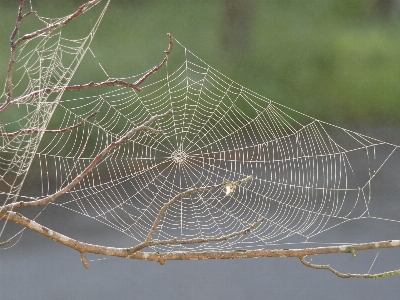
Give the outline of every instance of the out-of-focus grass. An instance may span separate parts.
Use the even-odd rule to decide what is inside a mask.
[[[230,52],[223,51],[221,45],[223,18],[223,1],[195,1],[187,0],[165,1],[137,1],[112,1],[92,46],[97,57],[111,76],[122,77],[139,73],[159,62],[167,45],[166,33],[170,32],[188,48],[211,65],[232,79],[269,98],[317,118],[340,125],[351,123],[360,125],[400,124],[400,21],[400,17],[388,19],[378,18],[371,13],[371,0],[311,0],[307,1],[283,0],[256,1],[253,21],[252,42],[246,49],[239,40],[235,48]],[[17,3],[2,1],[0,5],[0,62],[1,74],[5,75],[8,58],[8,39],[15,22]],[[60,16],[73,11],[75,7],[84,1],[53,1],[31,1],[37,10],[44,16]],[[94,70],[82,66],[72,82],[87,82],[101,77],[98,69]]]

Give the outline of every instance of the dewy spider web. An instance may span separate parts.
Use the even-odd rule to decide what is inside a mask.
[[[25,103],[28,114],[16,123],[22,127],[47,125],[49,120],[43,120],[30,111],[38,107],[55,106],[52,122],[53,128],[64,128],[80,122],[91,112],[99,111],[98,115],[74,130],[43,137],[37,150],[33,147],[18,148],[17,144],[30,142],[34,137],[21,141],[21,136],[2,140],[2,153],[17,153],[18,157],[33,155],[33,160],[29,167],[30,180],[37,180],[41,187],[40,196],[46,196],[67,185],[88,166],[94,157],[108,145],[122,137],[129,130],[143,123],[151,117],[173,110],[172,117],[158,120],[154,127],[164,132],[160,135],[142,131],[107,155],[80,184],[53,204],[63,207],[97,220],[131,237],[134,245],[144,242],[162,207],[178,194],[192,188],[198,188],[243,179],[252,174],[253,179],[232,189],[216,190],[189,195],[168,208],[153,236],[153,240],[185,239],[219,237],[242,231],[264,218],[263,222],[250,233],[236,236],[221,242],[180,245],[160,245],[153,248],[158,251],[193,251],[260,248],[272,244],[309,242],[321,233],[346,222],[362,218],[374,218],[370,211],[371,183],[378,171],[397,150],[396,146],[314,119],[268,99],[234,82],[207,64],[175,40],[175,46],[166,66],[146,81],[142,93],[126,87],[110,87],[93,91],[96,95],[76,97],[73,93],[51,101],[41,96]],[[3,196],[7,196],[4,202],[31,199],[35,192],[26,188],[19,192],[16,181]],[[15,159],[1,159],[2,185],[9,184],[5,176],[14,170]],[[56,52],[44,47],[35,49],[40,59],[53,54],[51,70],[56,74],[58,57]],[[134,83],[143,74],[123,79]],[[35,75],[29,75],[29,82],[36,88]],[[81,55],[82,43],[74,49],[76,55]],[[61,82],[46,81],[45,86]],[[2,126],[5,132],[12,123]],[[19,185],[26,184],[25,176]]]

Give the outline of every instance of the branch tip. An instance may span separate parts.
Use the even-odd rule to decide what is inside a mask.
[[[90,266],[87,260],[86,253],[87,252],[83,252],[79,253],[81,254],[81,261],[85,268],[88,269],[90,268]]]
[[[168,49],[164,51],[164,56],[163,60],[159,64],[148,71],[138,80],[133,84],[137,87],[142,84],[145,80],[160,69],[167,63],[168,59],[173,47],[173,39],[171,35],[169,34],[167,34],[169,38],[169,42]]]

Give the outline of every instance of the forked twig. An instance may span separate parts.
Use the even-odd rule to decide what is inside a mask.
[[[400,269],[390,271],[386,272],[371,274],[358,274],[344,273],[340,272],[333,268],[328,264],[329,265],[314,264],[309,262],[305,260],[305,256],[304,256],[299,257],[299,258],[302,264],[308,267],[315,269],[320,269],[327,270],[331,272],[337,276],[341,278],[367,278],[374,279],[383,278],[391,276],[395,276],[400,274]]]
[[[96,0],[89,1],[82,5],[72,14],[67,17],[63,20],[59,22],[54,23],[46,27],[25,35],[24,35],[15,41],[14,40],[19,30],[20,24],[23,18],[29,15],[34,12],[29,12],[23,15],[22,13],[24,5],[25,0],[20,0],[16,24],[10,38],[11,52],[9,64],[7,74],[7,97],[6,102],[1,108],[11,101],[13,89],[12,77],[14,62],[15,64],[15,53],[17,48],[19,44],[26,40],[34,38],[40,35],[51,31],[56,28],[63,26],[71,21],[75,18],[79,16],[84,10],[100,1]]]
[[[166,253],[134,251],[135,247],[131,248],[120,248],[97,245],[82,242],[71,238],[48,228],[36,222],[25,217],[18,212],[8,211],[0,215],[0,219],[11,221],[30,229],[64,245],[83,253],[90,253],[111,256],[151,261],[155,261],[162,264],[168,260],[196,260],[250,258],[273,257],[298,257],[302,263],[309,267],[312,265],[304,260],[304,256],[311,255],[341,253],[346,254],[364,250],[400,247],[400,240],[395,240],[334,246],[310,248],[298,249],[269,249],[247,250],[215,251],[193,252],[170,252]],[[400,270],[397,270],[388,272],[375,274],[360,274],[368,276],[360,277],[355,274],[349,277],[362,278],[379,278],[396,275],[400,274]],[[330,269],[326,267],[317,267],[317,269]],[[259,224],[255,223],[253,226],[257,227]],[[345,273],[344,278],[349,278]]]
[[[35,91],[5,103],[0,107],[0,112],[4,110],[8,107],[15,104],[24,102],[38,95],[50,94],[54,92],[69,91],[78,91],[89,88],[98,88],[112,86],[119,85],[134,89],[138,91],[142,91],[136,85],[122,80],[116,79],[112,79],[114,80],[109,80],[97,83],[91,82],[85,84],[69,86],[57,86],[49,88],[45,88],[40,90]]]
[[[104,149],[95,157],[84,171],[77,176],[66,186],[53,194],[37,200],[25,202],[23,201],[13,203],[3,206],[0,210],[0,215],[7,211],[21,208],[34,207],[45,205],[51,202],[54,202],[57,198],[66,193],[76,186],[86,175],[92,171],[96,164],[100,162],[102,158],[106,156],[108,153],[128,140],[135,134],[139,131],[146,130],[158,134],[162,133],[162,131],[151,128],[150,125],[157,120],[168,117],[172,114],[172,110],[170,110],[165,113],[160,115],[156,115],[152,117],[141,125],[133,128],[129,131],[117,141],[111,143]]]
[[[14,132],[8,133],[0,133],[0,137],[8,137],[8,138],[16,136],[21,134],[42,133],[63,133],[77,128],[81,126],[87,121],[99,113],[99,111],[95,111],[85,118],[80,122],[72,126],[66,127],[61,129],[49,130],[42,130],[35,128],[20,129],[20,130]]]
[[[91,82],[84,84],[75,85],[69,86],[57,86],[49,88],[38,90],[12,100],[11,101],[12,90],[13,89],[9,89],[10,93],[8,93],[7,99],[5,103],[0,106],[0,112],[1,112],[10,106],[18,103],[22,103],[38,95],[49,94],[54,92],[67,91],[78,91],[89,88],[97,88],[120,85],[126,87],[131,88],[139,92],[143,91],[139,87],[144,81],[166,64],[173,47],[173,40],[172,36],[168,33],[169,40],[169,44],[168,49],[164,51],[165,55],[161,63],[154,67],[148,71],[138,80],[134,83],[130,83],[120,79],[112,79],[97,83]],[[13,63],[9,68],[8,79],[10,79],[8,84],[12,86],[12,71]]]

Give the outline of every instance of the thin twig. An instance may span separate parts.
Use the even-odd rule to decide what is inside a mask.
[[[109,80],[101,82],[96,83],[92,82],[84,84],[79,85],[67,86],[59,86],[38,90],[25,95],[8,102],[5,102],[0,108],[0,113],[4,110],[9,106],[19,103],[22,103],[38,95],[49,94],[54,92],[67,91],[78,91],[83,89],[92,88],[96,88],[112,86],[119,85],[134,89],[140,92],[142,90],[134,84],[122,80],[116,79],[112,79],[114,80]]]
[[[42,133],[63,133],[77,128],[83,125],[85,122],[99,113],[99,111],[95,111],[85,118],[80,122],[72,126],[66,127],[61,129],[51,130],[42,130],[34,128],[21,129],[17,131],[10,133],[0,133],[0,137],[8,137],[8,138],[16,136],[21,134]]]
[[[90,268],[90,266],[87,260],[86,256],[86,252],[81,252],[81,261],[85,268],[88,269]]]
[[[13,87],[12,79],[13,73],[13,69],[15,61],[15,56],[16,50],[19,44],[26,40],[32,39],[40,35],[51,31],[56,28],[63,26],[68,23],[72,20],[80,15],[84,10],[100,1],[96,0],[89,1],[78,8],[76,12],[70,15],[63,20],[31,33],[24,35],[15,41],[14,40],[19,30],[19,27],[22,19],[27,16],[34,12],[29,12],[23,15],[22,13],[25,0],[20,0],[16,24],[10,38],[11,51],[9,63],[7,73],[7,98],[5,104],[0,108],[4,108],[5,105],[11,101],[12,97]]]
[[[235,186],[241,184],[245,183],[252,179],[251,175],[247,177],[247,178],[233,182],[225,182],[221,184],[209,186],[198,188],[193,188],[181,193],[176,196],[163,206],[153,224],[146,239],[146,242],[150,242],[155,232],[165,213],[173,204],[185,197],[191,195],[195,193],[199,193],[206,192],[212,190],[218,189],[222,189],[228,186],[235,185]]]
[[[54,92],[67,91],[79,91],[83,89],[92,88],[96,88],[112,86],[119,85],[134,89],[139,92],[143,91],[139,87],[145,80],[161,68],[167,61],[172,50],[173,45],[173,41],[172,37],[169,33],[168,35],[170,39],[168,50],[164,51],[165,56],[161,63],[148,71],[138,80],[134,83],[130,83],[120,79],[112,79],[97,83],[91,82],[84,84],[69,86],[57,86],[49,88],[38,90],[12,100],[11,99],[11,93],[8,94],[6,102],[0,106],[0,112],[1,112],[11,105],[24,102],[38,95],[49,94]],[[9,65],[9,77],[11,81],[12,73],[12,64],[10,69]],[[9,86],[13,83],[10,81]]]
[[[162,131],[154,129],[148,126],[157,120],[168,117],[172,114],[172,110],[170,110],[165,113],[160,115],[156,115],[152,117],[141,125],[133,128],[129,131],[117,141],[111,143],[104,149],[95,157],[84,171],[77,176],[66,186],[55,193],[44,198],[32,201],[25,202],[23,201],[13,203],[3,206],[0,210],[0,215],[7,211],[21,208],[42,206],[55,201],[57,198],[66,193],[76,186],[86,175],[92,171],[96,164],[100,162],[102,158],[106,156],[108,153],[128,140],[136,133],[142,130],[146,130],[150,131],[154,133],[162,133]]]
[[[91,6],[92,6],[98,2],[100,1],[98,0],[92,0],[82,5],[72,14],[71,14],[62,21],[55,23],[51,24],[51,25],[28,34],[23,35],[23,36],[15,41],[12,45],[13,48],[16,48],[19,44],[25,40],[31,39],[44,33],[46,33],[53,30],[53,29],[61,27],[65,25],[77,17],[86,9]]]
[[[173,47],[173,39],[171,35],[171,34],[168,33],[169,40],[169,44],[168,49],[163,53],[165,54],[164,58],[159,65],[156,66],[151,69],[143,76],[138,80],[135,83],[136,86],[138,86],[143,83],[146,79],[156,72],[165,65],[168,60],[168,59]]]
[[[344,273],[340,272],[333,268],[329,265],[314,264],[306,261],[304,257],[305,256],[299,257],[299,258],[302,264],[308,267],[315,269],[322,269],[327,270],[331,272],[337,276],[341,278],[366,278],[375,279],[387,277],[391,276],[395,276],[400,274],[400,269],[390,271],[386,272],[371,274],[358,274]]]
[[[237,236],[241,236],[249,233],[258,227],[261,223],[265,221],[265,218],[263,218],[256,222],[248,228],[242,231],[234,232],[224,236],[218,237],[197,238],[180,240],[176,239],[165,240],[155,241],[147,241],[143,243],[136,246],[130,250],[131,254],[140,251],[145,248],[154,246],[163,245],[169,245],[200,244],[225,241],[232,238]]]

